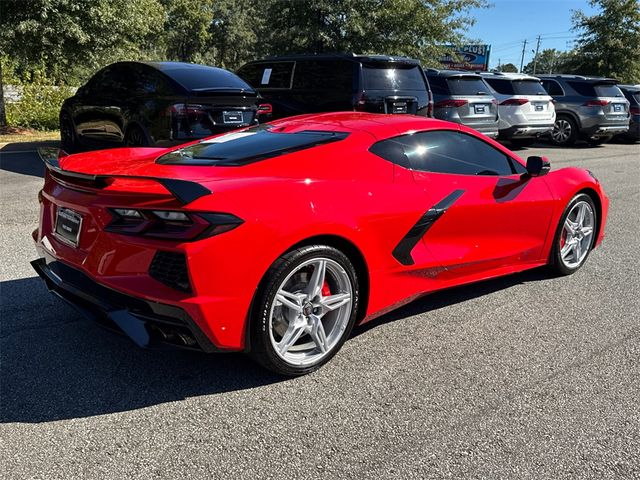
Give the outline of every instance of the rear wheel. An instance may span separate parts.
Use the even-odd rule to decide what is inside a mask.
[[[267,273],[265,286],[257,296],[252,315],[251,354],[263,366],[277,373],[292,376],[307,374],[317,369],[330,360],[338,351],[350,333],[354,323],[358,306],[358,281],[354,267],[343,253],[329,246],[315,245],[294,250],[280,257]]]
[[[595,206],[591,197],[585,194],[579,194],[573,198],[566,208],[562,216],[556,232],[550,263],[553,270],[562,275],[569,275],[577,271],[584,264],[595,241],[597,220]]]
[[[125,146],[130,147],[144,147],[149,146],[150,143],[147,136],[142,128],[136,125],[131,125],[127,130],[124,141]]]
[[[578,131],[576,123],[571,117],[562,115],[557,117],[551,135],[551,141],[554,145],[563,146],[569,146],[574,144],[578,137]]]

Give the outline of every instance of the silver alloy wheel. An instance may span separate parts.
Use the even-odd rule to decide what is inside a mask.
[[[553,140],[558,143],[564,143],[570,138],[572,129],[571,125],[567,120],[563,119],[557,119],[554,125],[551,135]]]
[[[573,269],[581,265],[588,253],[592,243],[595,224],[595,216],[591,205],[585,201],[580,201],[573,206],[568,214],[564,223],[562,232],[559,239],[560,243],[559,247],[561,260],[566,267]]]
[[[339,342],[349,323],[352,308],[353,289],[351,280],[345,269],[337,261],[327,258],[313,258],[301,264],[284,279],[277,292],[269,313],[269,331],[271,343],[277,355],[290,365],[303,366],[312,365],[322,360]]]

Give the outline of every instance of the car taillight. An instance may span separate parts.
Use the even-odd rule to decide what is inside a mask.
[[[231,230],[243,223],[241,219],[231,214],[200,212],[195,213],[189,212],[166,210],[147,210],[123,208],[113,208],[108,210],[114,218],[107,226],[105,230],[114,233],[143,236],[170,240],[191,241],[209,237]]]
[[[257,115],[260,116],[272,115],[273,111],[273,108],[271,104],[267,103],[258,104]]]
[[[511,99],[508,99],[499,104],[505,106],[516,106],[523,105],[529,102],[529,100],[528,99],[520,98],[515,98]]]
[[[450,99],[448,100],[443,100],[436,103],[435,106],[437,108],[454,108],[463,106],[467,104],[468,104],[468,100],[458,99]]]
[[[640,106],[634,106],[630,107],[630,111],[629,109],[631,115],[640,115]]]
[[[167,111],[169,115],[174,117],[187,119],[191,122],[200,120],[208,115],[205,107],[201,105],[189,104],[172,104]]]
[[[605,106],[609,104],[610,102],[607,100],[589,100],[582,105],[585,106]]]

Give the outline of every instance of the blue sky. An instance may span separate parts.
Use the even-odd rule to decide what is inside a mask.
[[[586,0],[489,0],[491,4],[490,8],[473,10],[471,14],[476,20],[476,24],[466,32],[468,37],[481,40],[485,43],[491,45],[490,68],[497,67],[499,59],[503,63],[512,63],[519,67],[523,40],[527,39],[524,63],[526,65],[533,57],[532,49],[536,49],[536,35],[542,35],[540,50],[547,48],[555,48],[559,50],[571,49],[572,42],[576,37],[576,33],[571,31],[572,10],[581,10],[589,15],[597,13],[597,9],[592,8]]]

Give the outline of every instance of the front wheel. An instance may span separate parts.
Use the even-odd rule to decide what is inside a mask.
[[[292,376],[307,374],[319,368],[335,355],[351,332],[358,308],[359,295],[357,274],[351,262],[341,251],[328,246],[314,245],[296,249],[280,257],[268,271],[264,286],[259,293],[252,311],[251,354],[264,367],[277,373]]]
[[[146,147],[150,145],[150,143],[146,134],[142,128],[136,125],[131,125],[128,129],[125,135],[124,142],[125,147]]]
[[[591,197],[585,194],[578,194],[568,204],[560,220],[554,239],[554,243],[551,255],[550,264],[554,271],[562,275],[569,275],[574,273],[584,264],[595,241],[597,220],[595,206]]]

